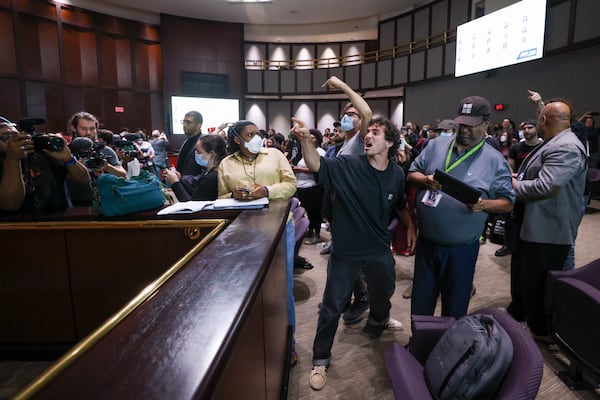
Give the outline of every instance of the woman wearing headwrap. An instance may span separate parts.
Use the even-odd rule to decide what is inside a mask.
[[[296,180],[295,175],[288,161],[281,152],[273,148],[266,148],[262,146],[262,140],[257,127],[252,121],[242,120],[237,122],[228,130],[228,143],[230,155],[220,163],[218,171],[218,193],[220,198],[232,197],[239,200],[248,200],[266,197],[270,200],[281,199],[286,200],[292,197],[296,190]]]

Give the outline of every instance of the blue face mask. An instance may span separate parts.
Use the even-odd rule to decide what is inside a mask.
[[[439,135],[444,137],[448,137],[453,135],[452,132],[440,132],[440,134]]]
[[[354,122],[353,118],[347,115],[344,115],[340,121],[342,130],[346,132],[349,131],[351,131],[354,127]]]
[[[195,161],[198,165],[202,167],[206,167],[208,164],[208,160],[205,160],[202,156],[202,155],[194,151]]]

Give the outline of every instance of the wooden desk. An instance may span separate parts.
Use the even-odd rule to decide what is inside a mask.
[[[169,399],[213,398],[218,399],[244,398],[261,399],[279,398],[285,385],[286,358],[289,347],[287,312],[286,259],[285,227],[289,208],[288,202],[272,202],[268,210],[250,210],[239,213],[222,232],[206,241],[207,245],[192,255],[190,250],[170,268],[170,276],[163,275],[149,285],[132,301],[84,339],[20,394],[17,398],[58,398],[95,399],[118,398]],[[97,274],[105,264],[94,261],[94,267],[74,274],[89,283],[88,274]],[[151,244],[140,246],[153,254],[162,248]],[[215,216],[210,211],[190,215],[195,218]],[[80,250],[78,255],[89,260],[89,252]],[[92,255],[94,259],[102,259],[106,251]],[[149,232],[160,232],[159,237],[165,236],[162,229],[148,229]],[[72,237],[64,243],[71,243],[78,234],[72,232]],[[168,221],[157,219],[154,223],[160,224]],[[78,333],[79,325],[76,321],[74,332]],[[79,302],[74,295],[72,304]],[[83,246],[84,240],[76,244]]]

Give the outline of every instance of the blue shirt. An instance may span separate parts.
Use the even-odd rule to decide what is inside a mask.
[[[416,205],[419,227],[419,234],[429,240],[442,245],[456,245],[467,244],[479,239],[487,216],[486,212],[473,213],[463,203],[444,193],[437,207],[431,207],[426,205],[421,201],[426,191],[422,189],[418,192]],[[451,170],[449,174],[482,191],[482,199],[490,199],[507,198],[514,204],[515,197],[512,187],[512,179],[510,167],[502,154],[486,143],[480,149]],[[409,172],[420,172],[426,175],[432,175],[436,169],[445,170],[446,156],[455,137],[439,137],[430,141],[428,145],[412,163]],[[450,165],[468,150],[459,153],[456,144],[453,145]]]

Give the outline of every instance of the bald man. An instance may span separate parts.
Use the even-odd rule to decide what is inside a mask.
[[[581,200],[584,192],[587,171],[586,152],[581,142],[570,129],[572,109],[566,101],[551,101],[541,109],[538,116],[537,129],[545,141],[534,149],[522,163],[512,184],[517,198],[514,210],[519,233],[511,261],[511,294],[512,300],[507,310],[515,319],[521,321],[526,320],[533,335],[547,339],[546,316],[544,312],[544,300],[547,271],[562,269],[571,245],[574,241],[582,216]]]

